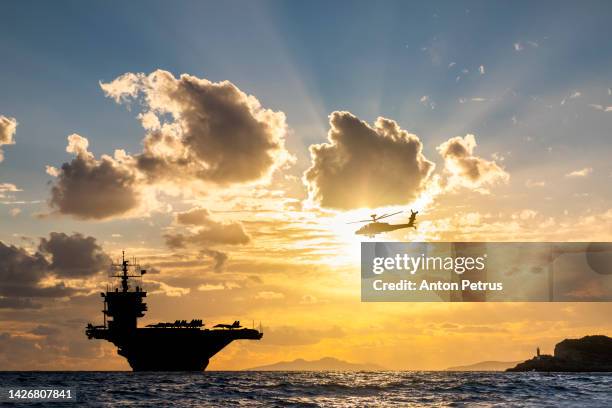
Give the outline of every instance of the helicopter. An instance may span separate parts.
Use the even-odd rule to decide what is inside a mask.
[[[364,235],[372,237],[380,233],[388,232],[405,228],[416,228],[415,222],[418,211],[411,211],[411,215],[408,223],[402,224],[391,224],[378,221],[401,213],[404,211],[395,212],[397,213],[385,214],[379,217],[375,214],[370,215],[371,219],[352,222],[348,223],[349,224],[367,222],[367,224],[358,229],[355,233],[357,235]]]

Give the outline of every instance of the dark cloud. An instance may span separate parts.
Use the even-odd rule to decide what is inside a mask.
[[[469,134],[464,137],[454,137],[443,143],[436,148],[444,159],[445,171],[449,176],[447,181],[450,187],[458,186],[462,186],[485,191],[484,187],[501,182],[505,182],[509,179],[509,175],[494,161],[489,161],[477,156],[473,154],[474,150],[477,145],[474,135]]]
[[[177,223],[183,225],[204,225],[210,222],[210,215],[209,211],[203,208],[194,208],[187,211],[178,213],[175,214]]]
[[[91,363],[102,356],[101,350],[103,346],[99,343],[90,341],[80,332],[64,331],[48,326],[38,326],[26,333],[16,333],[0,332],[0,366],[4,370],[39,370],[78,369],[82,370],[91,368]],[[73,335],[78,332],[78,336]]]
[[[39,251],[52,257],[50,267],[58,277],[71,278],[81,278],[90,276],[99,272],[109,267],[111,261],[108,256],[97,243],[95,238],[91,237],[85,237],[79,234],[68,235],[64,233],[51,232],[49,239],[42,238],[39,247]]]
[[[51,277],[58,279],[65,278],[84,278],[89,277],[99,272],[108,266],[109,259],[92,237],[85,237],[80,234],[67,235],[62,233],[51,233],[50,237],[41,239],[38,251],[32,254],[22,248],[0,242],[0,308],[11,308],[16,309],[37,308],[41,305],[31,299],[40,298],[55,298],[68,296],[78,293],[79,290],[68,286],[62,281],[51,285],[43,283]]]
[[[124,214],[140,206],[140,192],[135,173],[131,165],[129,157],[118,152],[115,158],[104,155],[98,161],[88,150],[88,140],[74,133],[68,137],[69,144],[66,150],[76,156],[71,162],[63,164],[59,171],[57,179],[51,189],[51,197],[49,203],[58,213],[72,215],[78,218],[87,219],[102,219]]]
[[[144,141],[144,152],[137,157],[138,167],[151,177],[189,177],[219,184],[238,183],[254,181],[265,177],[288,160],[289,156],[284,146],[287,128],[284,114],[263,108],[254,96],[246,94],[228,80],[216,83],[190,75],[184,74],[177,78],[167,71],[158,70],[148,75],[127,73],[108,83],[100,83],[107,96],[114,98],[118,103],[132,101],[142,102],[143,112],[138,116],[148,133]]]
[[[51,286],[40,286],[41,281],[52,272],[49,263],[41,253],[37,253],[30,255],[25,249],[13,246],[8,246],[0,241],[0,296],[7,298],[48,297],[60,297],[69,295],[74,292],[61,283]]]
[[[0,115],[0,162],[2,162],[4,157],[2,147],[4,145],[10,145],[15,143],[14,139],[14,135],[18,124],[15,118]]]
[[[4,298],[0,297],[0,309],[17,309],[15,310],[24,309],[39,309],[43,306],[39,303],[37,303],[28,298]]]
[[[213,268],[215,272],[219,272],[223,271],[226,262],[229,256],[225,253],[217,250],[211,249],[204,249],[200,251],[202,255],[208,256],[208,257],[212,258],[214,263]]]
[[[32,334],[33,334],[41,336],[45,336],[54,335],[60,332],[59,331],[58,329],[54,327],[43,325],[39,325],[30,330],[31,335]]]
[[[435,165],[426,159],[422,152],[422,144],[418,137],[402,130],[395,121],[379,117],[373,127],[350,113],[335,111],[330,116],[330,128],[328,142],[310,146],[312,165],[304,174],[304,179],[308,187],[310,197],[324,207],[347,209],[366,207],[375,207],[408,203],[417,198],[426,187]]]

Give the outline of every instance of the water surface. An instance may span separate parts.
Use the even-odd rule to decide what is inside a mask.
[[[263,406],[330,407],[365,406],[397,407],[426,406],[457,407],[527,406],[532,407],[612,407],[612,374],[592,373],[571,374],[561,373],[500,373],[455,372],[222,372],[207,371],[200,373],[71,372],[0,372],[1,387],[70,387],[76,389],[78,402],[68,404],[52,403],[28,404],[32,406],[102,407],[121,406],[143,407],[160,406],[173,407],[232,406],[248,407]],[[13,406],[28,406],[20,403]]]

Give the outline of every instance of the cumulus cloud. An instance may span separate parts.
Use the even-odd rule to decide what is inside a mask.
[[[348,209],[364,207],[372,208],[382,206],[408,203],[416,198],[424,191],[435,165],[426,159],[422,152],[422,144],[418,137],[405,131],[393,120],[379,117],[372,127],[349,112],[335,111],[330,116],[330,130],[328,134],[328,142],[310,146],[312,165],[304,174],[304,180],[308,188],[310,199],[325,207],[340,209]]]
[[[22,248],[0,242],[0,295],[4,298],[55,297],[66,296],[74,292],[61,283],[51,286],[42,286],[41,282],[51,271],[49,263],[42,254],[36,253],[32,255]]]
[[[15,143],[14,137],[16,130],[18,124],[15,118],[5,116],[0,114],[0,163],[4,159],[2,147],[4,145],[10,145]]]
[[[164,191],[179,194],[190,189],[191,182],[211,183],[222,186],[266,180],[277,169],[291,162],[293,158],[284,147],[287,127],[284,113],[263,108],[255,96],[246,94],[229,81],[213,82],[185,74],[177,78],[167,71],[158,70],[150,74],[127,73],[108,83],[99,83],[105,94],[119,103],[135,104],[142,108],[138,116],[146,132],[143,142],[143,151],[129,156],[124,150],[116,150],[113,156],[103,155],[98,159],[89,151],[87,139],[77,134],[70,135],[67,151],[75,155],[74,159],[58,168],[46,166],[46,173],[57,178],[52,187],[49,203],[56,213],[69,215],[83,219],[105,219],[120,216],[144,215],[156,204],[154,193]]]
[[[50,205],[58,213],[71,215],[83,219],[102,219],[125,214],[139,207],[141,203],[141,188],[132,158],[120,150],[116,151],[114,157],[103,155],[98,161],[88,149],[88,140],[77,134],[68,135],[68,144],[66,151],[75,155],[73,160],[62,165],[61,169],[46,170],[49,174],[57,174],[57,179],[51,189]]]
[[[494,161],[490,161],[474,155],[474,150],[477,145],[474,135],[469,134],[464,137],[454,137],[443,143],[436,148],[444,160],[444,169],[448,176],[447,185],[450,188],[461,186],[475,189],[483,192],[487,191],[485,187],[502,182],[507,182],[509,178],[509,174]]]
[[[52,232],[48,238],[42,238],[39,247],[39,251],[51,257],[50,267],[58,277],[73,278],[81,278],[90,276],[106,268],[110,265],[111,261],[109,257],[98,244],[95,238],[91,237],[86,237],[78,233],[71,235],[63,233]]]
[[[119,103],[139,102],[143,110],[139,116],[143,126],[148,132],[144,140],[144,151],[137,158],[138,167],[151,178],[180,176],[193,178],[222,185],[256,181],[269,176],[274,170],[288,161],[290,157],[284,146],[287,129],[284,113],[263,108],[257,98],[242,91],[229,81],[215,82],[185,74],[177,78],[167,71],[158,70],[148,75],[127,73],[108,83],[100,84],[105,93]]]
[[[62,233],[51,233],[49,238],[41,238],[37,252],[31,253],[23,248],[0,242],[0,307],[7,308],[32,308],[41,306],[31,300],[35,298],[53,298],[69,296],[79,291],[75,288],[69,287],[59,279],[66,278],[87,278],[96,274],[108,266],[109,259],[92,237],[86,237],[80,234],[67,235]],[[53,283],[49,285],[49,278],[53,278]]]

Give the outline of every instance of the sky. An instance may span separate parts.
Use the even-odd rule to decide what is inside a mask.
[[[609,2],[368,2],[362,1],[312,2],[142,2],[4,2],[0,22],[0,369],[128,369],[111,344],[84,338],[84,324],[101,321],[99,292],[105,288],[108,263],[124,250],[150,267],[144,283],[150,310],[142,323],[201,317],[207,324],[235,321],[262,323],[265,332],[262,342],[236,341],[212,359],[210,369],[242,369],[284,360],[334,357],[353,362],[374,362],[389,369],[437,369],[484,360],[514,361],[529,357],[538,345],[547,353],[562,338],[611,333],[611,305],[604,303],[377,304],[360,302],[359,243],[351,222],[373,213],[406,211],[390,220],[404,223],[411,209],[419,210],[417,230],[401,230],[381,238],[404,241],[610,241],[612,237],[612,132],[612,52]]]

